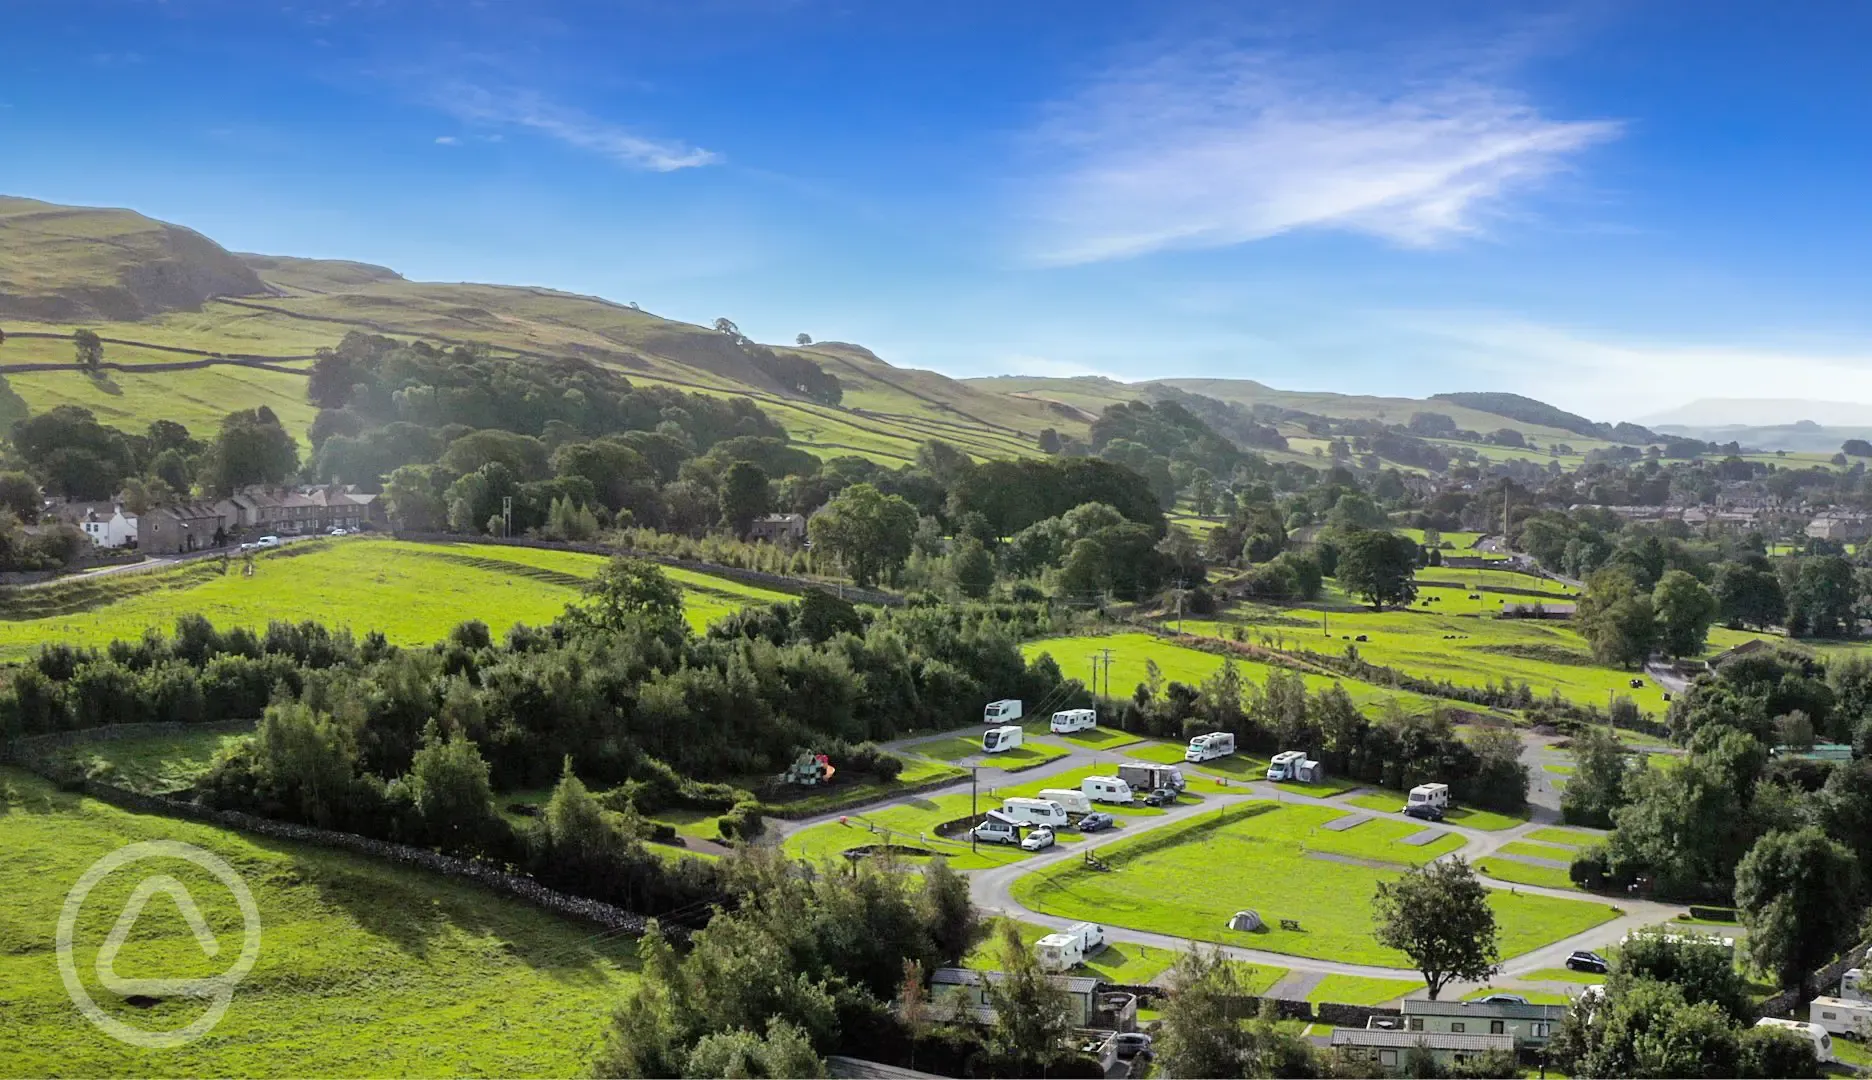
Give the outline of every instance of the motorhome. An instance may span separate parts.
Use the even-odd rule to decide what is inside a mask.
[[[1125,762],[1118,765],[1117,775],[1134,790],[1150,791],[1160,788],[1166,788],[1180,792],[1185,789],[1185,779],[1177,766],[1137,762]]]
[[[1756,1022],[1756,1027],[1776,1027],[1786,1029],[1809,1040],[1813,1046],[1816,1059],[1822,1064],[1834,1062],[1831,1036],[1823,1027],[1814,1023],[1789,1020],[1772,1017],[1763,1017]]]
[[[1872,1036],[1872,1003],[1822,995],[1811,1002],[1809,1021],[1822,1027],[1831,1034],[1848,1035],[1863,1039]]]
[[[1097,715],[1094,709],[1070,709],[1056,712],[1052,715],[1050,729],[1053,733],[1066,734],[1097,728]]]
[[[1092,802],[1105,803],[1128,804],[1133,801],[1134,795],[1131,786],[1122,778],[1115,776],[1094,776],[1083,778],[1081,786],[1083,796]]]
[[[1234,754],[1236,747],[1234,733],[1218,732],[1192,738],[1186,750],[1185,760],[1189,762],[1207,761]]]
[[[982,741],[983,751],[987,753],[1001,752],[1021,746],[1023,741],[1023,729],[1017,725],[1009,725],[988,730],[984,735]]]
[[[1430,783],[1416,786],[1409,792],[1404,812],[1409,816],[1432,818],[1440,820],[1447,811],[1450,803],[1449,785],[1441,783]]]
[[[970,831],[975,839],[986,842],[1014,844],[1018,845],[1022,840],[1020,823],[998,811],[990,810],[984,816],[984,820]]]
[[[1005,725],[1023,718],[1023,702],[1016,699],[1004,699],[988,703],[984,710],[983,719],[984,723],[994,725]]]
[[[1033,825],[1064,826],[1069,822],[1067,810],[1060,802],[1043,798],[1010,797],[1005,800],[1001,809],[1003,815],[1022,824]]]
[[[1065,807],[1068,812],[1082,814],[1090,813],[1092,809],[1092,801],[1083,790],[1061,789],[1043,789],[1038,794],[1038,799],[1055,801]]]
[[[1273,756],[1266,772],[1266,780],[1271,781],[1292,781],[1306,783],[1316,782],[1324,777],[1323,763],[1310,759],[1302,751],[1284,751]]]

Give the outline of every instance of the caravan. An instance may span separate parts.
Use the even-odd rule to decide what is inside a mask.
[[[1872,1003],[1823,996],[1814,998],[1810,1005],[1810,1022],[1823,1028],[1831,1034],[1849,1035],[1863,1040],[1872,1034]]]
[[[1023,729],[1017,725],[1009,725],[988,730],[984,735],[982,741],[982,750],[987,753],[996,753],[1020,747],[1023,741]]]
[[[1306,753],[1299,751],[1286,751],[1274,755],[1265,774],[1268,781],[1292,781],[1304,783],[1314,783],[1324,778],[1324,768],[1322,763],[1307,758]]]
[[[1050,729],[1054,734],[1067,734],[1097,728],[1097,715],[1094,709],[1070,709],[1056,712],[1052,715]]]
[[[1235,734],[1227,732],[1218,732],[1203,735],[1192,738],[1186,750],[1185,762],[1201,762],[1235,754]]]
[[[1130,804],[1134,797],[1133,790],[1124,779],[1114,776],[1096,776],[1083,779],[1081,786],[1083,797],[1093,802],[1121,804]]]
[[[983,722],[992,725],[1005,725],[1023,718],[1023,702],[1016,699],[1004,699],[991,702],[984,709]]]
[[[1001,810],[1002,815],[1016,822],[1027,825],[1065,826],[1069,820],[1066,808],[1060,803],[1050,799],[1011,797],[1005,800]]]
[[[1428,820],[1440,821],[1448,809],[1450,801],[1450,790],[1447,784],[1439,783],[1429,783],[1413,787],[1409,793],[1407,803],[1403,810],[1406,815]]]
[[[1817,1059],[1822,1064],[1833,1062],[1832,1038],[1824,1028],[1817,1024],[1770,1017],[1763,1017],[1757,1021],[1756,1027],[1777,1027],[1791,1031],[1811,1042]]]
[[[1085,814],[1092,812],[1091,800],[1084,791],[1068,789],[1043,789],[1038,794],[1039,799],[1055,801],[1070,813]]]

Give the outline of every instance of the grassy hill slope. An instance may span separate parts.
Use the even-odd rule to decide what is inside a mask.
[[[108,422],[134,429],[162,417],[205,429],[230,409],[266,404],[301,432],[313,415],[304,402],[302,372],[310,355],[354,330],[446,344],[473,343],[512,357],[578,355],[639,380],[709,394],[749,397],[784,424],[797,442],[825,457],[855,452],[892,465],[908,461],[929,437],[948,439],[980,458],[1035,454],[1041,428],[1082,435],[1085,421],[1035,402],[994,395],[933,372],[895,368],[861,347],[837,343],[775,351],[803,357],[840,378],[848,396],[837,407],[816,402],[775,381],[726,335],[599,298],[534,287],[411,282],[387,268],[352,262],[229,253],[198,234],[126,211],[54,206],[29,200],[0,199],[0,313],[8,338],[0,350],[0,371],[36,411],[67,402],[91,408]],[[106,338],[106,370],[100,379],[74,369],[69,336],[82,325]],[[201,364],[189,370],[136,370],[147,365]]]

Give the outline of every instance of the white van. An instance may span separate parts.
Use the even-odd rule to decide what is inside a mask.
[[[984,815],[984,820],[971,830],[975,839],[986,842],[1013,844],[1018,845],[1022,839],[1019,823],[1000,812],[991,810]]]
[[[1094,709],[1073,709],[1055,712],[1051,719],[1050,729],[1053,733],[1066,734],[1097,728],[1097,715]]]
[[[1872,1034],[1872,1003],[1827,996],[1814,998],[1810,1005],[1810,1022],[1818,1025],[1831,1034],[1850,1035],[1863,1039]]]
[[[1102,926],[1087,921],[1071,925],[1064,933],[1079,938],[1081,945],[1082,955],[1092,955],[1104,946],[1105,940]]]
[[[1023,729],[1016,725],[1009,725],[988,730],[983,736],[982,745],[983,751],[987,753],[997,753],[1021,746],[1023,739]]]
[[[1192,738],[1186,750],[1185,761],[1192,762],[1206,761],[1235,754],[1236,745],[1234,733],[1218,732]]]
[[[1004,699],[988,703],[984,710],[983,719],[984,723],[994,725],[1003,725],[1023,719],[1023,702],[1016,699]]]
[[[1763,1017],[1757,1021],[1756,1027],[1776,1027],[1789,1030],[1811,1041],[1817,1061],[1824,1064],[1835,1061],[1832,1048],[1832,1039],[1830,1034],[1818,1024],[1783,1019],[1772,1017]]]
[[[1083,778],[1081,788],[1084,797],[1093,802],[1105,803],[1128,804],[1132,802],[1134,797],[1131,787],[1125,780],[1115,776],[1096,776]]]
[[[1082,814],[1091,813],[1091,800],[1084,791],[1068,789],[1043,789],[1037,794],[1040,799],[1054,801],[1065,807],[1068,812]]]
[[[1011,797],[1004,801],[1001,812],[1005,817],[1025,825],[1065,826],[1069,820],[1066,808],[1060,803],[1051,799]]]

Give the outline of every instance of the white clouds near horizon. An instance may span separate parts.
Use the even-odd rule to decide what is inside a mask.
[[[1162,249],[1225,247],[1307,228],[1334,228],[1373,235],[1403,246],[1425,247],[1480,230],[1483,216],[1499,210],[1504,199],[1564,167],[1569,156],[1620,133],[1617,121],[1551,121],[1511,90],[1475,72],[1376,79],[1348,65],[1299,64],[1272,50],[1206,49],[1173,51],[1143,65],[1113,69],[1055,108],[1032,135],[1032,149],[1058,165],[1038,186],[1031,255],[1042,264],[1077,264],[1130,257]]]
[[[533,131],[575,148],[595,153],[631,168],[662,172],[718,164],[722,159],[718,153],[677,141],[654,139],[547,99],[537,92],[523,89],[495,90],[472,83],[457,81],[448,83],[430,97],[432,105],[463,122],[487,126],[516,127]]]

